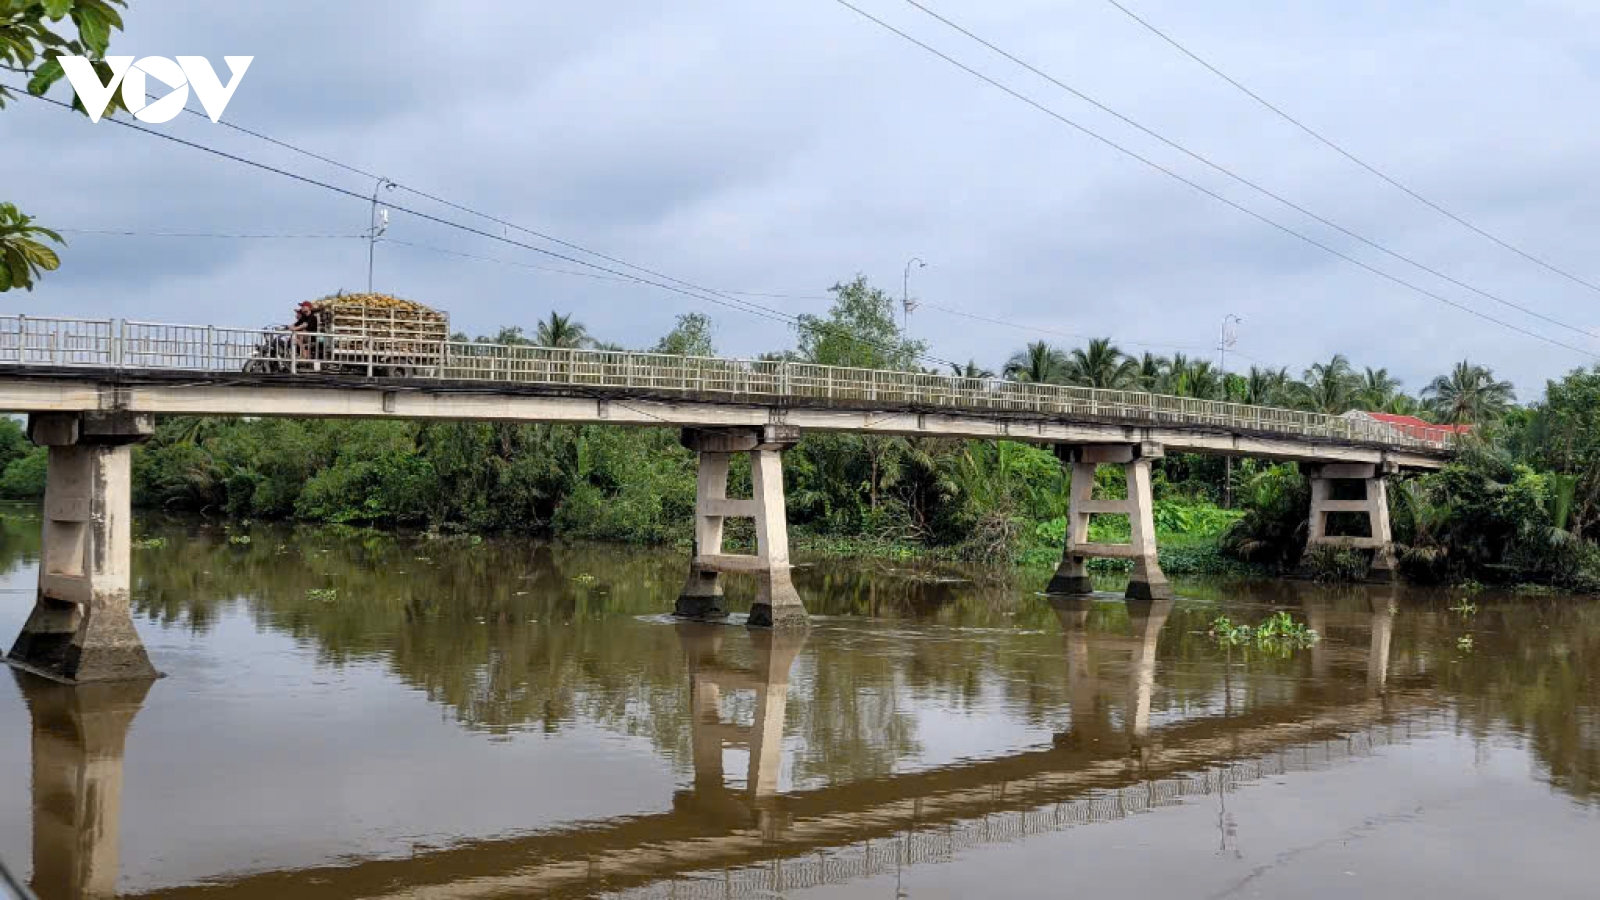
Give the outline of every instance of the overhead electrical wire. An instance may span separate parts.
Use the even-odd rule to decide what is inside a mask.
[[[1600,338],[1600,333],[1567,323],[1491,293],[1416,260],[1335,222],[1255,182],[1155,131],[996,45],[916,0],[905,0],[906,3],[1019,66],[1153,138],[1233,180],[1250,188],[1334,230],[1390,257],[1492,301],[1561,328],[1592,338]]]
[[[793,327],[806,327],[821,331],[834,331],[852,341],[892,352],[899,352],[902,348],[885,345],[844,331],[824,322],[802,322],[799,317],[750,301],[722,295],[710,289],[667,276],[657,276],[687,286],[686,288],[611,268],[428,213],[387,202],[387,208],[407,215],[595,270],[624,279],[762,317]],[[136,125],[119,118],[107,118],[114,124],[335,193],[370,203],[372,198],[361,193],[162,132]],[[72,111],[72,105],[47,97],[25,93],[21,95]],[[917,358],[945,365],[956,365],[951,361],[922,352]],[[603,259],[611,258],[563,241],[557,242]],[[651,270],[625,263],[619,263],[647,273]]]
[[[55,228],[56,233],[68,234],[115,236],[234,239],[296,239],[329,240],[356,239],[367,240],[369,236],[364,234],[310,233],[229,233],[207,232],[153,231],[110,229]]]
[[[1414,292],[1506,329],[1590,358],[1600,359],[1599,354],[1501,320],[1376,267],[1237,202],[1075,121],[1021,92],[983,73],[845,0],[833,0],[838,4],[955,67],[1091,138],[1217,201],[1324,252]]]
[[[1576,275],[1497,236],[1424,196],[1384,171],[1362,159],[1341,145],[1269,101],[1197,54],[1116,0],[1106,0],[1114,7],[1186,56],[1275,114],[1353,163],[1429,208],[1476,234],[1517,255],[1551,272],[1589,289],[1600,293],[1600,285]]]

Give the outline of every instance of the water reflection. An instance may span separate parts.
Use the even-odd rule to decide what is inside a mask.
[[[375,829],[353,853],[274,857],[274,848],[215,862],[205,884],[161,876],[159,841],[150,840],[131,897],[372,897],[438,892],[454,896],[580,896],[602,891],[691,896],[712,881],[734,897],[879,876],[897,866],[956,857],[979,845],[1172,808],[1288,773],[1327,768],[1438,729],[1523,736],[1548,781],[1583,801],[1600,766],[1593,685],[1600,672],[1600,615],[1591,603],[1479,598],[1476,618],[1449,613],[1442,598],[1390,588],[1336,589],[1307,584],[1188,588],[1181,603],[1035,597],[1021,584],[945,581],[946,572],[819,564],[796,575],[822,617],[807,637],[663,619],[681,582],[682,559],[670,552],[252,530],[248,545],[211,531],[168,531],[169,546],[139,556],[135,602],[156,634],[189,635],[223,701],[254,709],[256,685],[210,637],[240,630],[291,637],[301,652],[284,690],[349,668],[416,691],[395,703],[441,711],[451,730],[481,744],[594,747],[594,734],[613,735],[633,749],[588,771],[663,767],[631,801],[631,811],[543,818],[535,803],[518,829],[462,833],[418,848],[397,837],[431,830],[426,819]],[[146,690],[94,694],[18,679],[33,724],[33,881],[43,900],[111,895],[116,881],[123,742]],[[1218,648],[1204,633],[1219,610],[1249,621],[1287,607],[1327,638],[1308,651],[1284,656]],[[314,764],[329,771],[358,771],[381,742],[352,726]],[[474,758],[450,749],[412,760],[408,777],[426,780]],[[158,759],[177,737],[146,715],[134,742]],[[26,539],[0,542],[0,569],[25,560]],[[549,789],[577,809],[594,786],[577,782]],[[202,691],[197,675],[177,664],[169,686]],[[204,834],[204,818],[180,826],[172,842]],[[220,788],[199,778],[183,788],[206,797]],[[17,836],[0,830],[0,847],[13,862]],[[368,790],[406,791],[404,782],[367,785]]]
[[[13,670],[31,718],[33,835],[31,889],[46,900],[114,897],[119,870],[124,751],[127,733],[153,682],[141,681],[69,686]]]

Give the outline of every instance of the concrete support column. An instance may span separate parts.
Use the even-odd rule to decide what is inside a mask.
[[[1090,557],[1130,558],[1133,564],[1126,596],[1135,600],[1169,599],[1174,595],[1158,561],[1151,483],[1151,461],[1164,455],[1160,445],[1146,443],[1058,447],[1058,454],[1071,468],[1071,495],[1064,557],[1046,592],[1053,594],[1083,594],[1092,592],[1092,582],[1085,566]],[[1121,514],[1129,517],[1130,541],[1126,544],[1100,544],[1089,541],[1089,521],[1093,514]],[[1095,470],[1099,464],[1121,464],[1125,470],[1128,497],[1121,500],[1096,500],[1092,498]]]
[[[1368,549],[1372,551],[1371,570],[1375,577],[1392,577],[1397,565],[1393,546],[1385,477],[1398,469],[1392,464],[1344,464],[1314,465],[1310,470],[1311,504],[1307,546],[1307,551],[1322,546],[1355,549]],[[1327,515],[1340,512],[1363,513],[1369,522],[1369,537],[1328,535]],[[1356,500],[1333,500],[1334,482],[1361,482],[1364,486],[1364,497]]]
[[[721,606],[720,572],[743,572],[757,577],[757,593],[747,621],[751,627],[806,627],[809,619],[791,580],[781,453],[799,440],[798,430],[785,426],[768,426],[757,429],[685,429],[681,442],[700,455],[694,551],[689,578],[675,609],[677,616],[708,618],[726,615]],[[754,556],[723,553],[723,521],[730,516],[754,519],[757,547]],[[727,498],[727,477],[731,455],[742,452],[750,454],[752,497],[748,500]]]
[[[37,602],[7,658],[14,664],[60,681],[77,682],[149,679],[157,676],[133,625],[129,604],[131,556],[131,445],[154,433],[150,416],[110,413],[38,414],[30,417],[29,434],[34,443],[49,449]]]
[[[17,671],[16,678],[32,718],[33,889],[40,897],[115,898],[120,858],[120,802],[126,734],[151,685],[151,680],[70,686]]]

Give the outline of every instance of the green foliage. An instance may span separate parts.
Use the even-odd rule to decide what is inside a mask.
[[[166,539],[162,537],[149,537],[151,538],[137,539],[132,542],[133,549],[144,550],[148,550],[159,549],[165,547],[167,543]]]
[[[1293,464],[1267,466],[1240,472],[1240,497],[1244,512],[1221,536],[1221,546],[1229,554],[1244,561],[1281,566],[1291,565],[1300,558],[1305,544],[1310,497],[1308,483]]]
[[[1279,611],[1269,616],[1256,626],[1236,624],[1228,616],[1219,616],[1212,622],[1208,633],[1215,642],[1225,645],[1251,647],[1271,653],[1286,653],[1295,649],[1312,646],[1320,640],[1318,633],[1305,625],[1294,621],[1287,611]]]
[[[15,500],[41,500],[45,494],[48,452],[43,448],[34,448],[23,455],[14,457],[0,474],[0,499]]]
[[[1325,545],[1311,547],[1304,555],[1304,566],[1308,575],[1318,582],[1350,582],[1362,580],[1368,572],[1368,560],[1357,550]]]
[[[117,7],[126,7],[125,0],[0,0],[0,71],[30,75],[27,88],[31,95],[42,96],[65,75],[58,58],[62,55],[87,57],[102,83],[110,80],[110,68],[104,61],[112,31],[124,27]],[[36,224],[11,203],[0,203],[0,293],[15,289],[31,290],[42,273],[59,269],[60,260],[56,252],[40,241],[41,237],[62,245],[66,243],[57,232]],[[120,91],[116,91],[103,114],[126,107]],[[0,83],[0,110],[14,97],[9,88]],[[62,24],[69,21],[77,36],[69,36]],[[81,100],[74,95],[73,107],[84,112]]]
[[[332,603],[338,600],[339,592],[336,588],[313,588],[306,591],[306,599],[320,603]]]
[[[836,284],[829,290],[836,297],[826,320],[806,313],[798,317],[800,358],[816,364],[903,371],[913,370],[926,349],[925,344],[903,336],[895,321],[896,301],[883,291],[868,284],[863,275],[849,282]]]
[[[47,228],[33,224],[32,218],[23,214],[11,203],[0,203],[0,293],[16,288],[32,291],[35,282],[44,272],[58,269],[61,261],[55,252],[40,242],[38,238],[47,238],[59,244],[65,243],[59,234]]]
[[[1462,359],[1449,374],[1437,377],[1424,389],[1423,396],[1429,408],[1441,421],[1453,423],[1487,423],[1501,416],[1515,400],[1513,386],[1509,382],[1496,380],[1490,369]]]
[[[716,355],[713,339],[713,328],[711,318],[701,312],[680,314],[673,329],[652,348],[653,353],[701,357],[711,357]]]

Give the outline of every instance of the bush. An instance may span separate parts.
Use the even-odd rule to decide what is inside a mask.
[[[36,448],[27,454],[11,461],[0,475],[0,499],[37,501],[43,499],[46,485],[48,451],[44,448]]]
[[[1347,582],[1363,580],[1368,572],[1368,561],[1360,551],[1326,545],[1311,547],[1304,555],[1303,564],[1309,576],[1319,582]]]

